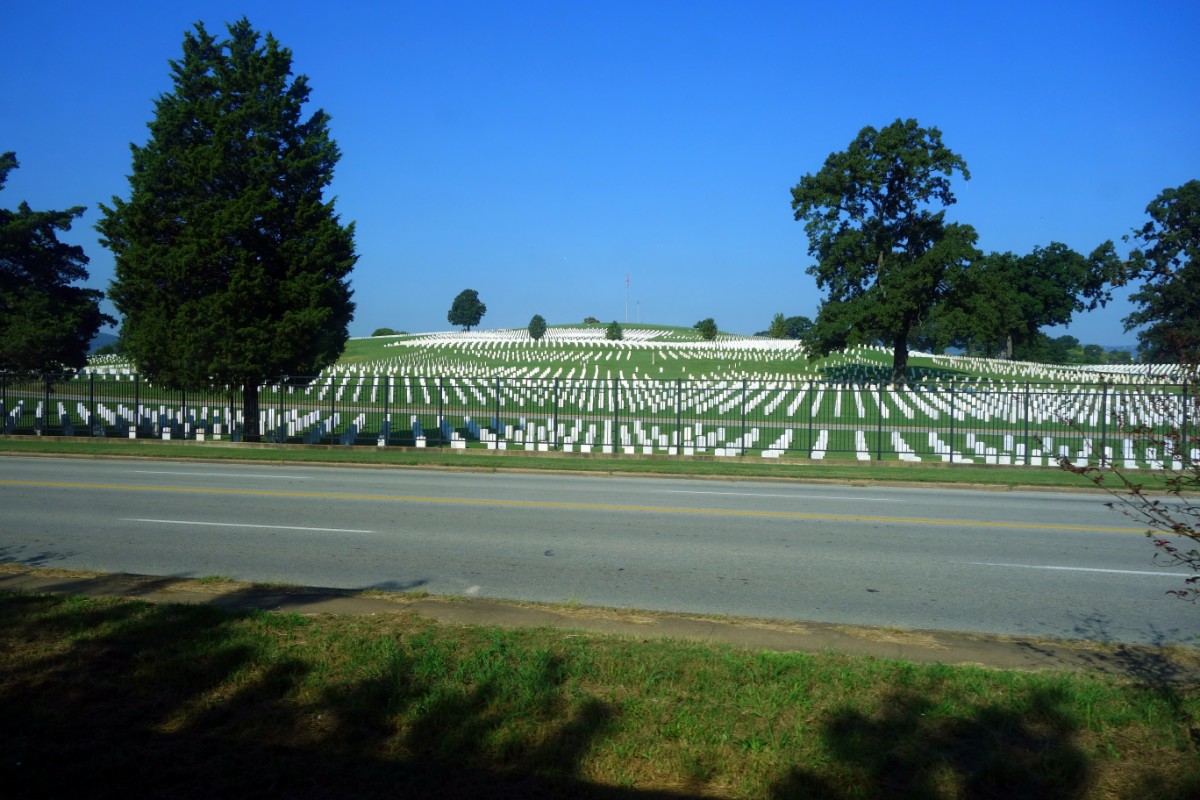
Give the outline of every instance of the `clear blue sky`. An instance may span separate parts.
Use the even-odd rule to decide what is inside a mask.
[[[415,332],[450,329],[445,315],[459,290],[475,288],[488,307],[482,328],[524,327],[535,312],[554,323],[626,319],[626,273],[630,321],[688,325],[710,315],[728,332],[763,331],[774,313],[814,316],[820,296],[811,277],[803,226],[792,219],[789,188],[868,125],[881,127],[903,116],[941,129],[946,144],[965,158],[973,175],[949,216],[977,227],[981,249],[1019,252],[1057,240],[1085,252],[1145,221],[1144,208],[1161,190],[1200,177],[1200,3],[1180,2],[841,3],[579,2],[408,2],[336,5],[294,2],[18,3],[5,10],[0,43],[0,151],[15,150],[21,164],[0,196],[5,208],[26,200],[36,209],[88,206],[87,214],[67,238],[86,247],[94,287],[105,288],[112,276],[112,256],[96,242],[97,203],[128,194],[129,143],[145,144],[155,97],[171,88],[167,61],[180,56],[184,31],[199,20],[214,34],[242,15],[294,51],[294,69],[310,77],[313,106],[328,110],[343,155],[333,185],[342,219],[356,221],[359,261],[352,278],[358,308],[350,333],[364,336],[383,326]],[[1080,317],[1065,331],[1087,343],[1131,343],[1120,322],[1130,306],[1122,302]]]

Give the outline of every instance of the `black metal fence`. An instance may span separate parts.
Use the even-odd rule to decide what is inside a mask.
[[[925,460],[980,463],[1048,465],[1063,457],[1092,464],[1105,460],[1131,467],[1154,467],[1197,456],[1200,401],[1193,385],[1075,385],[960,383],[935,382],[904,387],[802,380],[718,381],[583,380],[341,375],[308,380],[282,380],[259,387],[259,430],[267,442],[643,454]],[[246,423],[240,387],[220,387],[201,392],[172,391],[140,381],[136,375],[88,375],[62,378],[0,376],[0,416],[5,434],[240,441]]]

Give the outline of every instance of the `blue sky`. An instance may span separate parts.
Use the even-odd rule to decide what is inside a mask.
[[[313,105],[332,114],[331,129],[343,152],[332,187],[342,219],[356,221],[359,261],[352,277],[357,307],[352,336],[386,326],[413,332],[450,329],[446,314],[457,292],[473,287],[488,307],[482,328],[524,327],[536,312],[553,324],[597,318],[688,325],[711,315],[723,330],[746,334],[765,329],[774,313],[815,316],[820,295],[810,275],[804,226],[792,219],[789,189],[864,128],[910,117],[941,130],[946,144],[965,158],[972,175],[948,215],[977,228],[981,249],[1022,253],[1057,240],[1084,252],[1145,222],[1144,207],[1163,189],[1200,177],[1200,3],[1191,2],[883,3],[547,2],[313,3],[293,2],[19,3],[5,11],[0,50],[0,151],[15,150],[20,163],[0,197],[5,208],[26,200],[36,209],[88,206],[69,238],[90,255],[91,286],[105,288],[112,276],[112,256],[96,242],[97,203],[128,194],[129,143],[144,144],[155,97],[171,88],[167,60],[179,57],[184,33],[197,20],[216,34],[242,15],[293,50],[295,71],[309,76]],[[1066,331],[1087,343],[1114,345],[1133,341],[1120,324],[1130,307],[1120,298],[1107,309],[1079,316]]]

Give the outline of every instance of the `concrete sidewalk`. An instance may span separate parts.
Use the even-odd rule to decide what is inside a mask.
[[[450,599],[320,588],[277,588],[246,584],[205,582],[186,578],[120,574],[100,575],[9,566],[0,571],[0,591],[132,598],[155,603],[204,603],[230,610],[261,610],[307,614],[372,615],[411,612],[442,623],[507,627],[546,627],[584,633],[722,643],[746,649],[812,653],[830,652],[908,661],[1022,670],[1083,670],[1151,682],[1200,683],[1200,650],[1179,647],[1161,648],[995,637],[953,633],[867,628],[808,622],[798,623],[675,615],[666,613],[536,605],[480,599]]]

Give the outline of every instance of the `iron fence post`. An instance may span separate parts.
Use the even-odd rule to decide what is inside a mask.
[[[677,377],[676,382],[675,404],[676,420],[676,453],[677,456],[682,455],[682,401],[681,397],[682,387],[682,379]]]
[[[1182,409],[1180,443],[1180,449],[1185,456],[1189,456],[1188,443],[1188,426],[1189,422],[1188,389],[1188,382],[1186,376],[1182,383]],[[1200,465],[1192,463],[1190,467],[1194,470]]]
[[[955,450],[953,441],[955,433],[955,393],[952,379],[949,384],[949,391],[950,395],[949,404],[950,409],[949,450],[949,463],[953,464],[954,454]]]
[[[387,427],[387,434],[384,438],[385,445],[389,444],[391,436],[390,413],[390,404],[392,389],[392,375],[384,376],[384,417],[383,422]],[[385,425],[381,425],[381,430],[384,426]]]
[[[1024,434],[1026,453],[1023,459],[1023,465],[1028,466],[1029,462],[1030,436],[1030,384],[1027,380],[1025,383],[1024,402]]]
[[[1102,379],[1101,382],[1102,393],[1101,404],[1101,439],[1099,453],[1099,466],[1102,468],[1109,466],[1106,456],[1107,436],[1108,383]]]
[[[553,417],[552,425],[554,426],[550,433],[550,440],[555,450],[562,450],[563,446],[558,439],[558,378],[554,378],[554,391],[551,396],[551,402],[554,404],[552,413]]]
[[[744,457],[746,450],[746,442],[747,390],[747,381],[743,378],[742,385],[741,412],[741,430],[740,443],[741,441],[740,455]]]
[[[813,407],[815,403],[810,396],[810,402],[806,404],[809,408],[808,421],[808,445],[807,449],[809,458],[811,459],[815,442],[813,437],[814,417]],[[809,387],[811,391],[813,385],[810,381]]]
[[[620,388],[618,379],[612,378],[613,394],[613,414],[614,420],[612,445],[614,454],[617,452],[620,440],[619,427]]]
[[[877,460],[882,461],[882,445],[883,423],[883,411],[886,398],[884,385],[879,384],[879,402],[877,426],[877,443],[876,456]]]

